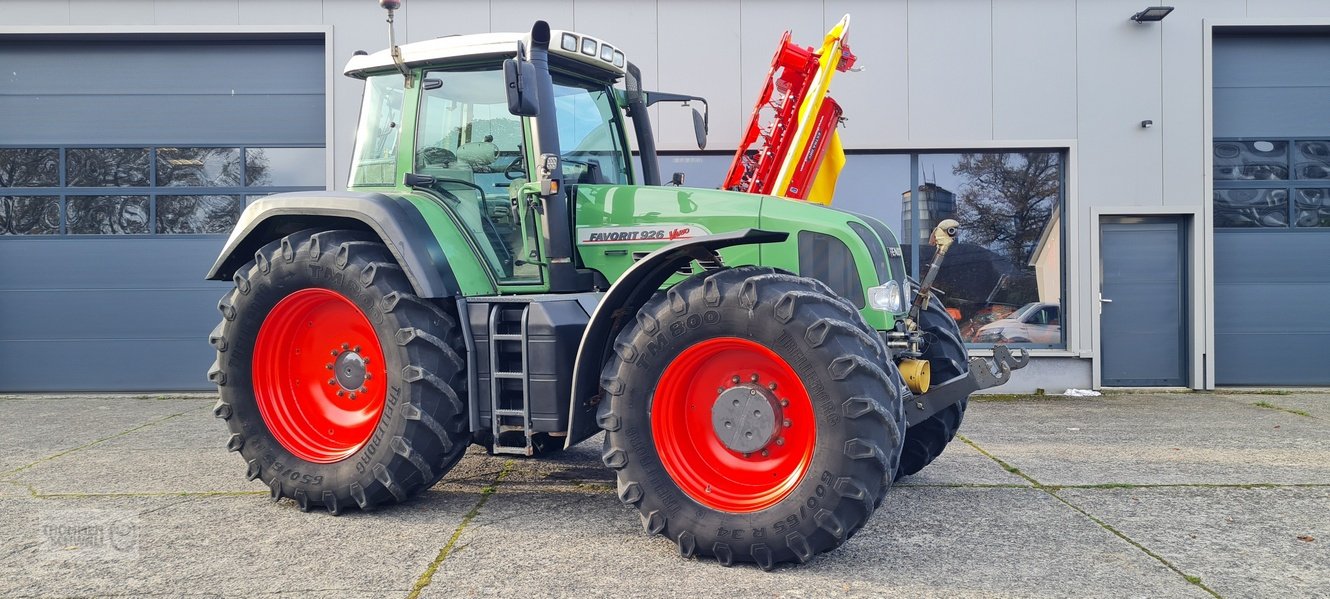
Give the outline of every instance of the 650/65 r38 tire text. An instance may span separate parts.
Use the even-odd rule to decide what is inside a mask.
[[[709,555],[726,565],[750,561],[768,570],[780,562],[805,561],[844,542],[864,525],[889,487],[903,439],[900,378],[883,345],[854,309],[819,282],[760,267],[742,267],[697,274],[651,299],[615,340],[615,351],[602,372],[603,399],[597,416],[606,434],[602,461],[616,472],[619,499],[639,510],[645,531],[670,537],[684,556]]]
[[[416,296],[400,267],[379,240],[360,232],[306,230],[265,245],[234,277],[235,288],[218,303],[223,319],[210,337],[218,358],[208,375],[221,394],[213,413],[225,421],[230,433],[227,448],[239,452],[247,464],[247,477],[268,483],[273,500],[293,498],[303,511],[319,506],[336,515],[352,504],[363,509],[404,500],[432,486],[460,459],[471,439],[465,425],[465,367],[461,337],[454,314]]]

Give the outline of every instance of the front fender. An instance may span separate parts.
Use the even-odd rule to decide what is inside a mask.
[[[435,236],[422,215],[407,200],[378,193],[334,192],[296,192],[272,195],[255,201],[244,210],[218,258],[205,278],[209,280],[229,280],[263,245],[303,228],[351,228],[371,231],[382,240],[402,268],[417,295],[426,298],[439,298],[459,295],[460,287]]]
[[[723,248],[740,245],[781,242],[788,238],[788,233],[755,229],[742,229],[733,232],[680,240],[655,250],[627,269],[601,299],[590,319],[580,342],[574,369],[568,433],[564,447],[569,447],[595,434],[600,429],[594,418],[595,397],[599,394],[599,375],[616,335],[661,286],[682,267],[695,260],[720,262],[716,251]]]

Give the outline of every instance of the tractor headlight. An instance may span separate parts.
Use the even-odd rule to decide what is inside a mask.
[[[901,287],[895,280],[867,289],[867,296],[868,304],[873,308],[893,313],[901,313],[904,309],[904,299]]]

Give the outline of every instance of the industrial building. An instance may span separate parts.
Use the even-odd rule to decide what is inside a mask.
[[[849,43],[864,71],[838,74],[831,92],[846,111],[842,135],[849,154],[834,205],[879,217],[897,229],[910,265],[928,264],[928,228],[942,217],[959,219],[965,227],[941,285],[948,305],[978,356],[995,342],[1027,347],[1036,359],[1003,392],[1111,387],[1289,386],[1330,384],[1330,321],[1321,316],[1330,279],[1330,4],[1320,0],[1175,0],[1169,12],[1132,0],[407,0],[397,19],[399,40],[410,42],[454,34],[528,30],[536,18],[610,41],[643,71],[647,88],[707,97],[711,131],[706,151],[697,150],[688,111],[664,105],[653,108],[664,173],[683,172],[689,186],[719,186],[784,29],[809,46],[846,13],[852,15]],[[244,203],[273,192],[346,188],[363,82],[339,74],[353,52],[387,47],[385,15],[374,0],[0,0],[0,392],[204,390],[212,351],[205,339],[217,320],[216,303],[228,284],[202,281]]]

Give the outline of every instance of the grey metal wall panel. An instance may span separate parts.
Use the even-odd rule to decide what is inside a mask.
[[[1079,199],[1087,205],[1158,205],[1162,203],[1162,150],[1159,129],[1140,127],[1141,120],[1158,120],[1162,109],[1161,88],[1161,38],[1171,22],[1141,25],[1127,18],[1143,7],[1116,0],[1112,2],[1081,2],[1077,4],[1078,141],[1080,172]],[[1201,90],[1194,91],[1199,100]]]
[[[87,236],[66,238],[0,238],[0,291],[47,289],[120,289],[195,288],[217,284],[202,280],[203,276],[216,258],[223,242],[221,238],[188,236],[128,239],[109,236]]]
[[[0,356],[7,357],[0,365],[0,392],[118,391],[181,391],[213,389],[204,378],[211,356],[199,367],[200,338],[157,341],[142,350],[127,351],[124,340],[96,340],[74,341],[52,340],[26,341],[0,341]],[[22,356],[23,360],[9,360],[8,356]]]
[[[1017,3],[1009,0],[992,2],[993,135],[994,139],[1073,139],[1076,135],[1076,55],[1064,49],[1076,46],[1076,4],[1060,0],[1025,0]]]
[[[155,23],[155,0],[118,0],[111,2],[104,0],[69,0],[68,18],[71,25],[149,25]]]
[[[6,143],[47,144],[197,143],[270,144],[280,143],[323,144],[325,132],[323,45],[318,42],[265,43],[233,42],[71,42],[18,40],[0,43],[0,54],[10,74],[0,95],[0,113],[25,117],[0,119],[0,139]]]
[[[147,390],[183,390],[208,388],[203,375],[214,356],[205,339],[219,317],[215,305],[228,286],[224,283],[201,281],[203,273],[215,257],[221,240],[215,237],[163,238],[146,237],[127,239],[82,238],[66,239],[0,239],[0,335],[0,391]]]
[[[908,3],[910,140],[963,141],[986,140],[993,137],[992,7],[990,2],[916,2]]]
[[[1217,230],[1215,234],[1215,305],[1216,383],[1222,385],[1330,385],[1330,321],[1325,318],[1325,298],[1330,296],[1330,261],[1325,259],[1325,249],[1330,246],[1330,232],[1248,231]]]
[[[662,39],[669,51],[659,55],[659,79],[661,86],[671,92],[692,93],[706,97],[711,104],[709,148],[736,148],[740,139],[741,122],[746,123],[748,112],[747,104],[756,98],[742,98],[740,87],[741,72],[739,59],[741,45],[740,3],[736,0],[684,0],[658,3],[658,29],[667,32],[687,32],[692,43],[672,43]],[[691,117],[688,111],[675,105],[661,105],[656,124],[657,138],[662,149],[695,149]],[[778,38],[772,40],[772,50]]]
[[[6,315],[23,316],[0,319],[0,340],[76,340],[89,339],[154,340],[166,338],[187,338],[199,341],[201,350],[206,335],[217,319],[216,304],[227,288],[224,283],[211,282],[206,288],[188,289],[112,289],[0,291],[0,308]]]
[[[1301,137],[1330,135],[1330,120],[1324,117],[1330,113],[1330,68],[1326,65],[1330,52],[1330,35],[1227,35],[1214,40],[1214,137],[1255,137],[1268,136]]]
[[[1162,146],[1162,199],[1164,204],[1186,209],[1192,208],[1202,201],[1208,201],[1204,193],[1204,178],[1197,175],[1204,172],[1205,152],[1200,149],[1207,123],[1203,117],[1202,96],[1196,91],[1204,88],[1204,71],[1202,67],[1200,50],[1203,46],[1204,29],[1200,27],[1174,27],[1166,19],[1167,33],[1163,36],[1162,61],[1162,109],[1156,127]],[[1179,16],[1185,17],[1203,14],[1212,19],[1243,17],[1246,9],[1246,0],[1170,0]]]
[[[857,0],[825,0],[823,30],[830,29],[846,12],[851,14],[851,46],[863,68],[863,72],[838,74],[833,81],[833,96],[843,107],[848,124],[839,130],[847,149],[877,149],[905,145],[909,139],[909,80],[908,41],[906,17],[907,0],[879,0],[872,2]],[[744,98],[745,102],[753,102],[756,98]],[[775,47],[775,40],[771,40],[771,52]]]

